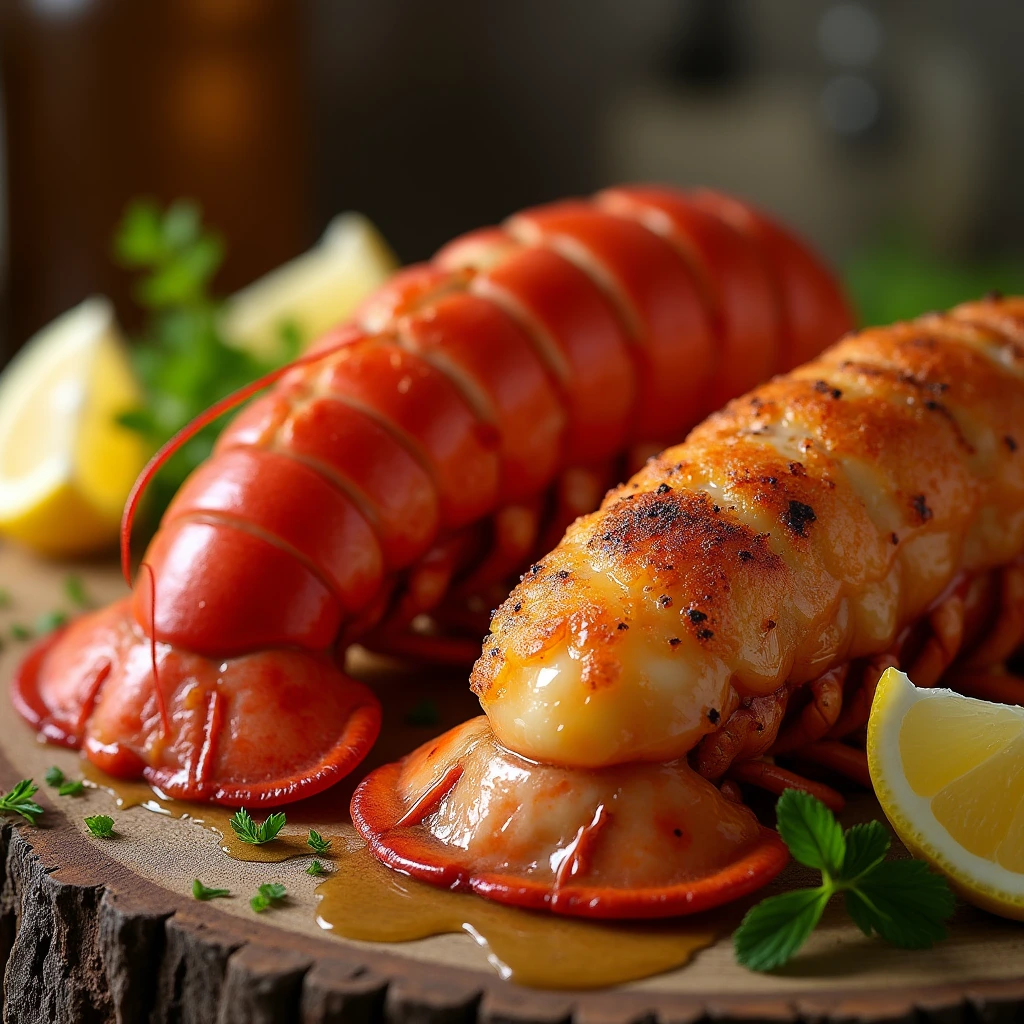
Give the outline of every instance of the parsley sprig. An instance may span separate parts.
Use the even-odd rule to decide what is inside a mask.
[[[95,815],[84,818],[84,821],[91,834],[99,838],[108,839],[115,839],[114,820],[106,815]]]
[[[44,812],[42,807],[35,802],[32,798],[38,790],[38,786],[30,779],[20,780],[7,794],[0,795],[0,813],[10,813],[19,815],[31,824],[36,825],[38,819]]]
[[[116,260],[124,267],[140,274],[134,296],[148,316],[132,350],[133,363],[145,391],[144,401],[119,415],[119,422],[143,436],[154,451],[200,413],[221,398],[297,354],[298,341],[283,337],[278,359],[265,361],[227,343],[221,333],[221,301],[214,295],[211,283],[225,256],[222,238],[202,224],[199,206],[182,199],[163,209],[150,201],[138,200],[129,205],[117,230],[114,245]],[[190,471],[209,455],[222,423],[206,426],[160,469],[148,494],[148,510],[153,524]]]
[[[225,898],[231,896],[230,890],[225,888],[212,888],[205,886],[198,878],[193,881],[192,890],[193,897],[198,901],[208,901],[215,898]]]
[[[286,897],[286,887],[279,883],[265,883],[260,885],[257,894],[251,898],[250,904],[255,913],[263,912]]]
[[[258,823],[253,819],[246,809],[242,808],[230,819],[230,825],[237,839],[242,842],[253,845],[262,845],[275,839],[286,823],[286,814],[279,812],[270,814],[264,822]]]
[[[327,872],[325,867],[319,860],[315,859],[307,866],[306,873],[311,876],[317,877],[325,875]]]
[[[844,832],[830,810],[809,794],[791,789],[784,792],[777,803],[778,830],[797,862],[821,871],[822,881],[819,887],[790,891],[764,900],[749,911],[734,935],[734,950],[739,963],[753,970],[767,971],[785,964],[801,947],[820,920],[826,904],[834,895],[842,894],[847,912],[865,935],[876,934],[891,944],[905,948],[927,948],[946,937],[942,923],[953,913],[954,898],[944,878],[932,872],[924,862],[915,860],[885,860],[891,842],[888,831],[878,820],[856,825]]]
[[[307,840],[307,844],[316,854],[326,854],[332,846],[332,841],[323,837],[320,833],[310,828]]]

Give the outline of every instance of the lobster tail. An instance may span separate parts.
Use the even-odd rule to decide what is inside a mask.
[[[802,245],[747,207],[717,197],[639,188],[610,190],[589,201],[569,201],[532,209],[450,244],[429,264],[404,270],[360,307],[352,322],[331,332],[227,426],[209,461],[192,474],[168,510],[146,555],[156,586],[135,588],[127,626],[136,639],[149,634],[171,651],[208,659],[276,658],[285,650],[319,656],[371,631],[373,642],[389,648],[397,631],[460,587],[478,593],[501,583],[568,522],[595,507],[603,490],[619,476],[627,454],[644,455],[683,435],[713,404],[797,360],[788,331],[799,324],[801,346],[822,347],[848,326],[848,312],[835,284]],[[51,722],[79,720],[85,702],[54,683],[45,664],[37,690],[46,693]],[[151,769],[159,760],[144,743],[142,727],[122,721],[116,731]],[[166,698],[173,704],[176,681],[169,669]],[[117,688],[108,680],[96,685],[98,697]]]

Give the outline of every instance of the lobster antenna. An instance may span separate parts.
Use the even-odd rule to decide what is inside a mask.
[[[160,468],[185,444],[210,423],[235,408],[260,391],[275,383],[290,370],[316,362],[336,353],[354,340],[353,335],[345,335],[341,340],[316,351],[308,353],[270,372],[219,400],[181,429],[160,448],[143,469],[130,491],[123,513],[120,534],[120,550],[122,574],[127,584],[132,587],[131,562],[131,532],[143,494]]]
[[[146,570],[150,581],[151,611],[150,647],[151,663],[154,685],[154,690],[159,710],[164,738],[170,737],[171,732],[170,721],[164,696],[160,685],[157,658],[155,627],[155,610],[156,592],[155,574],[152,567],[144,561],[140,566],[140,570]]]

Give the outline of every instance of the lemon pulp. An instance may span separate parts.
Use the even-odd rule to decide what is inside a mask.
[[[905,675],[890,668],[880,680],[871,714],[868,736],[869,765],[877,796],[888,818],[909,849],[943,871],[968,900],[1004,916],[1024,918],[1024,709],[965,697],[947,689],[918,690]]]

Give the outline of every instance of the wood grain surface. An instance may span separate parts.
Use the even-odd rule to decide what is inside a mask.
[[[195,821],[166,818],[139,807],[116,811],[109,795],[94,789],[81,798],[57,798],[44,786],[38,797],[46,812],[38,828],[7,822],[0,829],[0,962],[4,962],[3,1020],[25,1024],[37,1022],[374,1022],[382,1020],[420,1024],[506,1024],[510,1022],[617,1024],[640,1021],[673,1024],[708,1019],[747,1021],[801,1020],[972,1021],[1020,1020],[1024,1011],[1024,927],[960,906],[948,941],[930,952],[904,952],[865,938],[833,907],[798,959],[771,976],[750,973],[735,965],[727,938],[699,954],[687,968],[617,988],[581,993],[524,989],[500,980],[469,935],[445,935],[395,946],[353,942],[325,933],[317,923],[315,885],[301,860],[272,865],[237,862],[225,857],[216,835]],[[8,641],[12,622],[32,623],[39,613],[70,605],[62,588],[70,568],[39,563],[12,549],[0,547],[0,587],[14,595],[11,607],[0,611],[0,685],[0,787],[30,775],[40,782],[48,764],[58,764],[70,775],[80,770],[75,754],[40,745],[6,702],[6,685],[25,646]],[[287,905],[257,918],[244,898],[201,903],[190,898],[191,879],[247,893],[266,880],[285,881],[291,894]],[[124,592],[113,565],[74,566],[98,602]],[[83,824],[85,814],[113,813],[120,837],[113,842],[94,839]],[[800,884],[799,871],[792,867],[775,886]],[[866,798],[853,809],[860,816],[874,812]]]

